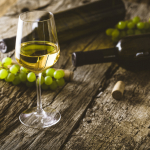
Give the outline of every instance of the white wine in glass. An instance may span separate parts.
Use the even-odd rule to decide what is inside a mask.
[[[15,53],[15,57],[17,61],[20,65],[33,72],[36,74],[36,78],[37,100],[37,108],[30,108],[21,113],[19,117],[20,120],[24,125],[35,128],[43,128],[51,126],[55,124],[59,121],[61,117],[60,113],[56,109],[48,107],[44,109],[42,108],[41,95],[41,81],[40,81],[42,72],[56,63],[59,58],[60,54],[60,50],[58,42],[55,24],[54,17],[52,13],[51,12],[41,11],[33,11],[31,12],[27,12],[20,14],[18,24]],[[40,82],[37,81],[39,77]]]

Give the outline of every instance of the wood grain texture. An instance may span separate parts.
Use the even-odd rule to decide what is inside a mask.
[[[95,82],[91,82],[91,85],[88,84],[89,80],[92,80],[94,73],[93,75],[94,67],[89,67],[93,70],[88,70],[85,68],[84,70],[80,69],[75,73],[75,78],[74,82],[68,83],[65,87],[58,90],[54,92],[46,91],[48,92],[43,92],[42,99],[43,103],[43,107],[49,106],[51,103],[53,107],[59,108],[57,109],[61,111],[62,117],[61,122],[54,127],[42,130],[37,130],[25,127],[19,122],[18,117],[21,112],[26,109],[31,107],[36,106],[36,94],[35,89],[29,89],[25,87],[20,86],[18,87],[8,84],[3,81],[1,81],[2,88],[1,107],[4,107],[1,111],[1,121],[0,125],[1,127],[0,134],[1,132],[0,139],[1,139],[0,143],[1,149],[56,149],[60,149],[63,145],[72,131],[76,126],[80,120],[88,106],[91,102],[101,83],[98,78],[103,76],[107,70],[107,68],[111,68],[111,64],[104,64],[103,66],[95,78]],[[98,43],[102,36],[95,34],[82,39],[61,46],[61,56],[58,62],[55,67],[60,68],[67,68],[71,70],[75,70],[74,69],[71,64],[70,55],[73,51],[77,51],[84,50],[87,46],[91,44],[94,39],[98,36],[99,38]],[[14,28],[16,28],[15,21],[17,21],[17,17],[4,16],[4,18],[12,18],[13,22],[9,22],[14,24]],[[9,30],[10,36],[16,33],[12,33]],[[100,67],[97,65],[95,72]],[[6,56],[7,54],[1,56],[1,58]],[[94,48],[95,44],[90,46]],[[83,74],[79,74],[82,70]],[[84,87],[89,86],[89,89]],[[87,74],[86,80],[84,79]],[[103,69],[103,75],[101,73]],[[4,33],[7,31],[6,28]],[[6,35],[8,36],[8,32]],[[86,93],[90,93],[87,95]]]
[[[150,72],[149,68],[143,70],[140,66],[137,70],[134,68],[127,70],[121,66],[114,75],[109,79],[105,82],[105,86],[102,89],[96,96],[92,103],[87,110],[79,126],[72,134],[68,142],[64,145],[63,150],[81,150],[106,150],[110,149],[113,150],[149,150],[150,146],[149,142],[150,138],[149,133],[150,122],[149,121],[150,117],[149,94],[149,76]],[[126,15],[126,20],[131,19],[136,16],[140,16],[142,21],[147,21],[149,18],[149,1],[132,1],[124,0],[125,5],[127,10]],[[114,84],[120,80],[125,81],[125,88],[124,97],[119,101],[113,99],[111,94]]]
[[[142,21],[148,21],[148,20],[150,17],[150,11],[149,13],[150,5],[150,1],[144,0],[123,0],[127,11],[126,10],[126,15],[125,19],[132,19],[133,17],[138,16],[140,17]]]
[[[109,70],[116,70],[117,66],[112,67],[111,63],[106,64],[89,66],[82,68],[77,68],[74,72],[75,74],[73,82],[67,83],[65,87],[54,92],[49,92],[51,91],[44,92],[42,97],[43,101],[43,106],[45,107],[51,105],[51,107],[56,108],[61,111],[62,119],[58,124],[53,127],[42,130],[38,130],[26,128],[19,123],[18,116],[25,108],[29,108],[36,105],[36,96],[35,89],[29,89],[20,86],[21,89],[13,90],[22,92],[18,96],[11,99],[12,95],[8,94],[7,99],[3,97],[2,104],[3,108],[2,112],[1,125],[5,124],[1,130],[1,149],[19,149],[23,148],[34,149],[61,149],[64,142],[65,142],[72,131],[76,126],[78,122],[93,99],[99,88],[107,71],[108,68],[112,68]],[[67,47],[62,49],[62,53],[59,61],[57,67],[65,66],[67,61],[67,68],[74,70],[72,67],[69,55],[74,51],[78,51],[83,50],[89,45],[90,48],[95,48],[95,43],[98,48],[102,46],[101,44],[96,44],[96,40],[98,43],[101,39],[101,34],[99,35],[95,35],[87,37],[81,40],[82,39],[70,43]],[[13,121],[8,120],[9,117]],[[10,85],[7,85],[7,90]],[[11,127],[17,127],[13,129]],[[21,140],[23,142],[18,142]],[[11,92],[15,95],[15,93]],[[15,99],[15,103],[13,102]],[[92,82],[89,81],[92,80]],[[10,131],[13,130],[13,132]]]
[[[113,63],[104,63],[93,65],[88,65],[75,68],[72,66],[71,57],[72,52],[77,51],[85,51],[103,48],[112,47],[113,44],[104,32],[95,33],[68,43],[61,44],[61,57],[54,67],[68,69],[74,71],[74,81],[67,83],[64,87],[60,88],[53,92],[51,91],[43,91],[42,94],[43,107],[51,106],[60,110],[62,117],[61,121],[54,126],[42,130],[29,128],[21,124],[18,119],[19,114],[25,109],[36,106],[36,95],[35,88],[27,88],[24,86],[15,86],[0,80],[0,148],[2,150],[27,150],[50,150],[48,149],[57,150],[61,149],[66,150],[93,150],[102,149],[140,150],[144,149],[148,150],[150,147],[148,134],[150,125],[149,120],[150,115],[149,90],[150,70],[128,70]],[[3,38],[10,37],[16,34],[16,23],[18,19],[18,10],[14,13],[8,13],[0,19],[0,37]],[[135,1],[130,1],[124,0],[127,10],[126,19],[131,19],[135,12],[140,16],[142,20],[149,18],[148,4],[144,0],[139,2]],[[123,80],[126,85],[123,99],[119,101],[114,100],[111,96],[111,91],[114,85],[119,80]],[[58,11],[64,8],[70,8],[71,6],[81,4],[81,2],[77,3],[76,1],[63,0],[61,1],[55,1],[55,5],[54,10]],[[0,59],[7,56],[13,56],[14,51],[7,54],[0,53]],[[142,8],[147,10],[147,13],[142,14]],[[146,4],[145,3],[148,5],[145,9],[142,5]],[[45,2],[43,6],[47,5],[47,1],[43,1]],[[134,6],[133,10],[130,8]],[[37,9],[34,6],[33,9]]]
[[[119,20],[124,19],[125,15],[125,8],[123,2],[119,0],[100,0],[100,1],[89,3],[89,4],[65,11],[62,11],[58,13],[56,12],[54,16],[55,16],[56,25],[58,36],[58,38],[60,42],[61,43],[77,38],[90,33],[101,31],[112,26],[116,26],[115,25]]]
[[[14,4],[19,0],[1,0],[0,3],[0,11],[1,9],[0,13],[0,17],[3,16]]]
[[[63,11],[65,10],[74,8],[80,6],[96,1],[98,0],[87,0],[85,3],[84,0],[75,0],[77,1],[69,0],[59,0],[61,1],[55,0],[31,0],[33,1],[25,0],[18,0],[18,2],[14,5],[6,12],[5,16],[14,16],[21,13],[22,12],[27,11],[38,10],[36,9],[40,10],[43,9],[41,10],[46,10],[52,12],[58,12]]]
[[[149,121],[150,114],[149,91],[149,86],[148,81],[150,80],[149,76],[150,70],[144,71],[139,71],[135,72],[131,71],[127,71],[120,67],[110,80],[108,82],[106,89],[102,92],[98,94],[94,101],[92,105],[87,111],[85,116],[79,127],[72,135],[70,139],[64,147],[63,149],[70,149],[68,150],[77,149],[88,149],[92,150],[105,149],[140,149],[138,150],[145,149],[149,149],[150,147],[149,141],[150,137],[148,135],[150,122]],[[112,98],[111,93],[113,87],[118,80],[123,80],[126,86],[124,96],[122,100],[118,101]]]
[[[119,0],[101,0],[99,1],[93,2],[93,1],[85,5],[77,5],[75,2],[75,7],[73,4],[72,7],[74,8],[68,8],[65,11],[63,10],[67,8],[62,7],[59,11],[56,9],[55,10],[48,7],[48,8],[44,6],[34,5],[33,1],[32,1],[34,8],[29,2],[30,6],[30,9],[28,9],[29,11],[31,9],[35,10],[43,8],[42,10],[51,11],[54,13],[55,21],[57,32],[58,38],[60,43],[63,43],[67,41],[75,39],[88,34],[91,33],[101,31],[105,29],[115,25],[118,21],[119,20],[124,19],[125,13],[125,8],[123,2]],[[28,4],[26,8],[25,1],[22,5],[19,3],[16,3],[21,7],[17,7],[18,12],[15,12],[13,16],[18,14],[23,11],[27,11]],[[53,6],[54,5],[51,0],[51,5]],[[7,17],[11,15],[7,14]],[[32,32],[31,35],[33,37]],[[66,6],[65,2],[64,5]]]

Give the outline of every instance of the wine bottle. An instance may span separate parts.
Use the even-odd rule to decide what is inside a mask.
[[[88,34],[106,29],[106,28],[113,27],[119,20],[123,20],[125,16],[125,12],[126,12],[124,4],[122,0],[98,0],[100,1],[91,2],[87,4],[70,9],[64,11],[58,12],[54,14],[57,31],[57,32],[59,43],[63,43]],[[15,36],[10,38],[0,40],[0,49],[3,53],[8,52],[12,50],[14,50],[16,37]],[[28,35],[25,35],[28,37],[23,37],[33,40],[39,40],[36,35],[41,33],[43,31],[43,26],[41,26],[41,31],[40,33],[39,29],[37,33],[36,28]],[[48,31],[45,30],[45,38],[49,39]],[[44,17],[48,18],[45,16],[42,16],[42,21]],[[39,25],[38,28],[40,28]]]
[[[150,33],[146,33],[148,34],[134,35],[125,37],[118,41],[118,42],[115,47],[104,49],[95,50],[91,51],[81,52],[74,52],[72,55],[72,62],[75,67],[84,65],[89,64],[94,64],[99,63],[116,61],[128,63],[138,62],[149,61],[150,59]]]

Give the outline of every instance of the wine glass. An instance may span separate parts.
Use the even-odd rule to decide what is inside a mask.
[[[37,102],[37,108],[31,108],[24,111],[20,114],[19,119],[20,120],[22,124],[35,128],[43,128],[51,126],[55,124],[60,120],[61,116],[59,112],[55,109],[51,108],[48,107],[44,109],[42,108],[41,95],[41,78],[42,72],[56,63],[59,57],[60,52],[60,48],[58,43],[56,30],[54,18],[53,14],[51,12],[41,11],[30,11],[32,12],[27,12],[20,14],[18,24],[15,53],[15,57],[18,63],[25,68],[36,74],[36,80]],[[31,74],[30,79],[35,78],[34,74]]]

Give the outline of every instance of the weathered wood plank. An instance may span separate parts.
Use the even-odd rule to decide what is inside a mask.
[[[69,9],[70,9],[80,6],[96,1],[98,0],[87,0],[86,2],[83,0],[78,0],[74,1],[70,0],[63,0],[59,1],[55,0],[34,0],[30,1],[26,0],[22,1],[23,0],[18,0],[18,1],[15,5],[10,8],[12,9],[9,9],[5,15],[6,16],[14,16],[21,13],[21,12],[35,10],[40,9],[44,10],[44,9],[48,11],[54,12],[55,10],[55,12],[62,11]]]
[[[93,104],[86,113],[85,117],[77,130],[72,134],[71,138],[68,143],[64,147],[64,149],[70,149],[68,150],[77,149],[92,149],[90,150],[105,149],[146,149],[150,148],[149,142],[146,142],[150,139],[148,136],[149,129],[148,128],[150,124],[149,122],[150,114],[149,91],[150,87],[148,82],[150,79],[149,75],[150,71],[149,70],[143,71],[131,72],[133,71],[127,71],[120,67],[119,69],[113,76],[109,81],[110,83],[106,89],[99,97],[95,99]],[[113,87],[116,82],[120,79],[124,81],[126,86],[125,87],[125,91],[123,99],[120,102],[112,98],[111,93]],[[144,148],[141,148],[143,144]]]
[[[91,102],[95,93],[96,93],[101,83],[98,78],[99,74],[100,73],[100,76],[103,76],[111,64],[104,64],[97,76],[95,82],[91,83],[87,89],[89,80],[92,80],[93,76],[92,75],[94,71],[98,70],[99,66],[91,67],[88,71],[86,67],[84,70],[80,69],[77,73],[76,77],[76,82],[67,84],[62,90],[63,91],[59,90],[50,97],[50,93],[46,91],[44,95],[43,106],[47,106],[52,103],[53,107],[57,107],[61,110],[63,119],[59,124],[50,129],[50,131],[44,130],[45,131],[33,130],[28,132],[28,129],[24,129],[24,126],[19,124],[21,123],[18,120],[18,116],[24,109],[29,108],[36,105],[36,94],[33,88],[26,91],[26,89],[14,89],[11,96],[9,95],[14,87],[9,88],[10,85],[4,86],[4,89],[8,89],[9,93],[2,99],[2,106],[4,106],[2,113],[3,118],[1,120],[1,124],[2,126],[5,122],[5,126],[1,130],[1,149],[15,149],[26,148],[33,149],[34,146],[36,150],[37,149],[42,149],[44,146],[46,150],[51,147],[54,149],[58,149],[62,147],[62,145],[67,139],[71,132],[74,128],[80,119],[86,109]],[[61,67],[65,67],[68,61],[69,61],[71,67],[70,57],[69,57],[72,52],[78,50],[83,50],[92,42],[95,37],[95,35],[91,40],[91,36],[86,38],[81,41],[81,39],[71,43],[69,45],[65,50],[62,50],[62,56],[65,56],[60,58],[61,63],[58,62],[57,66]],[[77,98],[76,92],[79,92],[79,97],[77,101],[73,100]],[[43,138],[43,145],[37,145]],[[101,35],[98,36],[97,42],[101,41]],[[53,104],[49,99],[52,98],[54,100]],[[88,74],[86,78],[87,82],[85,82],[85,76],[88,72]],[[85,74],[80,75],[81,70]],[[30,91],[32,96],[30,96],[28,92]],[[65,96],[68,98],[64,97],[66,93],[70,94]],[[11,117],[11,122],[7,119]],[[58,91],[62,91],[61,92],[58,96]],[[100,72],[104,70],[102,75]],[[74,95],[74,99],[72,99],[72,95]],[[85,89],[83,94],[82,89]],[[20,91],[19,94],[17,94],[18,90]],[[60,103],[61,98],[63,101]],[[47,134],[50,133],[51,137]],[[84,97],[88,97],[85,100]],[[4,115],[7,116],[4,119]],[[75,117],[69,117],[73,115]],[[46,134],[47,136],[42,137]],[[57,131],[62,131],[61,133]],[[21,143],[18,141],[23,141]],[[87,96],[87,92],[89,93]],[[15,103],[13,102],[15,99]],[[28,97],[25,96],[28,95]],[[66,124],[63,123],[66,122]],[[61,125],[64,124],[64,126]],[[31,137],[32,138],[26,138]],[[59,97],[60,94],[60,99]]]
[[[68,141],[64,146],[62,150],[81,150],[79,149],[85,150],[114,149],[114,150],[118,149],[125,150],[123,149],[141,150],[146,149],[146,150],[150,149],[150,144],[149,142],[150,138],[148,135],[150,123],[149,120],[150,116],[149,89],[150,88],[149,81],[150,80],[149,76],[150,72],[148,67],[146,71],[139,67],[136,71],[134,67],[130,70],[127,70],[120,67],[114,75],[109,79],[105,80],[105,85],[98,94],[94,100],[93,103],[86,112],[86,114],[80,124],[78,128],[73,132]],[[147,21],[149,18],[149,1],[134,1],[124,0],[127,9],[126,20],[131,19],[135,16],[140,16],[142,21]],[[123,80],[125,83],[125,90],[123,99],[120,102],[112,98],[111,93],[113,87],[118,80]]]
[[[30,149],[43,149],[41,148],[50,149],[61,149],[62,145],[67,139],[71,132],[74,128],[82,116],[84,112],[93,99],[99,88],[104,77],[109,67],[115,70],[117,67],[111,67],[111,63],[106,64],[98,65],[76,68],[78,69],[74,72],[75,74],[74,82],[68,83],[61,91],[57,96],[57,91],[55,92],[55,96],[50,97],[50,92],[44,92],[43,106],[49,106],[52,102],[52,107],[56,108],[61,111],[62,117],[61,121],[56,126],[46,129],[42,130],[38,130],[30,129],[30,132],[22,125],[18,123],[18,116],[21,111],[30,104],[29,108],[30,107],[35,104],[35,92],[32,93],[32,97],[33,97],[31,101],[29,100],[30,96],[28,98],[28,103],[24,97],[28,94],[20,94],[19,99],[16,103],[15,107],[8,108],[11,110],[15,109],[14,112],[16,114],[14,117],[6,111],[5,115],[13,118],[14,122],[14,126],[18,126],[11,133],[9,129],[6,134],[7,129],[1,129],[2,132],[1,139],[2,137],[1,144],[2,149],[13,149],[11,148],[18,149],[27,147]],[[71,43],[66,49],[62,50],[63,59],[59,59],[62,63],[57,64],[65,64],[64,60],[70,59],[69,54],[73,51],[79,50],[83,50],[89,45],[89,47],[95,46],[96,42],[102,41],[101,38],[101,33],[96,39],[94,34],[94,42],[90,36],[83,39],[78,40]],[[3,118],[2,123],[6,122],[6,128],[13,127],[12,122],[10,126],[9,126],[9,122]],[[50,101],[50,98],[54,98],[54,102]],[[21,143],[15,141],[19,141],[22,140]],[[27,142],[26,137],[29,137]],[[29,142],[34,141],[32,144]],[[38,134],[40,136],[34,136]],[[24,105],[22,105],[22,100],[23,102]],[[99,48],[100,45],[97,44]],[[16,107],[19,106],[19,109]],[[7,141],[5,144],[4,141]],[[9,146],[8,144],[7,142],[9,142]]]
[[[19,0],[1,0],[0,3],[0,11],[1,9],[0,13],[0,17],[4,15],[10,8],[11,7]]]
[[[123,2],[122,2],[119,0],[107,0],[111,3],[109,3],[105,0],[101,0],[99,1],[90,3],[86,5],[82,6],[76,8],[63,11],[55,13],[54,14],[55,18],[55,22],[57,30],[58,39],[60,43],[68,42],[70,40],[74,40],[72,39],[78,38],[84,35],[106,29],[107,28],[112,26],[110,25],[115,25],[118,21],[119,20],[124,18],[125,14],[125,10]],[[30,33],[31,36],[29,37],[33,37],[32,33]],[[49,11],[47,8],[46,9]]]
[[[148,21],[148,20],[150,16],[150,11],[149,13],[150,6],[150,2],[147,0],[123,0],[126,8],[126,15],[125,19],[131,19],[136,16],[139,16],[142,20],[143,21]]]
[[[18,17],[20,13],[27,10],[27,9],[31,11],[33,10],[40,9],[50,11],[54,13],[57,12],[64,10],[71,9],[71,8],[87,4],[80,1],[79,0],[75,2],[75,4],[74,6],[74,2],[73,2],[69,0],[63,0],[59,1],[55,0],[34,0],[30,1],[26,0],[22,1],[23,0],[18,0],[18,1],[15,5],[10,8],[4,16],[0,18],[0,39],[6,38],[9,37],[15,36],[17,31],[17,27]],[[92,0],[88,2],[93,2],[97,0]]]
[[[113,45],[105,35],[100,33],[101,34],[96,34],[68,43],[68,45],[63,45],[61,49],[61,56],[56,66],[56,67],[74,70],[75,76],[73,82],[67,83],[65,87],[53,92],[43,92],[42,98],[44,107],[51,105],[61,111],[62,117],[61,121],[53,127],[41,130],[28,128],[20,124],[17,116],[25,109],[36,105],[36,96],[35,89],[28,89],[22,86],[16,87],[2,81],[0,81],[0,89],[1,93],[0,98],[0,106],[2,106],[0,113],[0,134],[0,145],[2,150],[11,149],[53,149],[73,149],[117,149],[150,149],[149,138],[147,135],[149,124],[149,85],[147,81],[149,81],[149,70],[136,72],[127,71],[121,67],[114,75],[114,72],[118,69],[118,65],[110,63],[100,64],[75,68],[71,65],[71,61],[70,57],[72,52],[80,50],[84,51],[101,48],[105,48]],[[110,93],[115,82],[121,79],[126,83],[126,90],[124,94],[124,99],[121,101],[117,101],[112,98]],[[88,107],[90,107],[87,111],[85,117],[77,130],[75,130]],[[3,34],[6,29],[2,31],[3,37],[8,36],[8,34]],[[10,36],[16,33],[11,29]],[[6,20],[10,19],[9,15],[4,17]],[[18,17],[11,18],[16,21]],[[7,55],[7,54],[0,56],[3,57]],[[4,27],[5,23],[1,26]],[[90,104],[93,102],[92,107]],[[73,132],[72,136],[69,135]],[[133,15],[129,15],[128,18]],[[147,16],[144,18],[148,18],[148,14]],[[70,136],[70,140],[68,140]]]
[[[34,144],[34,142],[37,146],[37,143],[41,138],[43,134],[49,134],[45,131],[42,133],[38,131],[32,131],[31,135],[31,131],[26,133],[22,132],[21,128],[25,126],[19,124],[21,123],[18,120],[18,115],[25,109],[36,105],[36,94],[33,88],[31,91],[32,96],[26,97],[27,94],[28,96],[28,92],[24,89],[20,89],[20,93],[24,93],[17,95],[18,99],[15,104],[13,102],[16,98],[15,96],[18,89],[14,89],[14,92],[12,92],[14,95],[13,99],[10,99],[12,96],[9,97],[9,93],[6,100],[5,96],[2,100],[5,109],[2,111],[2,115],[4,113],[9,117],[7,118],[12,118],[13,122],[9,122],[8,119],[3,118],[1,124],[2,125],[3,125],[5,121],[5,125],[1,130],[2,145],[2,149],[9,149],[16,148],[16,149],[28,147],[29,148],[33,148]],[[55,137],[51,139],[56,140],[57,138],[62,136],[64,138],[59,138],[62,140],[57,139],[60,141],[58,145],[57,145],[57,141],[54,147],[57,146],[57,149],[62,146],[62,145],[68,137],[70,133],[76,124],[79,120],[83,113],[92,99],[92,97],[87,97],[87,104],[83,107],[82,111],[76,111],[80,105],[80,98],[78,101],[78,107],[70,114],[68,115],[72,115],[76,113],[75,112],[79,115],[76,117],[75,121],[72,122],[71,120],[68,120],[66,126],[63,126],[63,132]],[[62,63],[58,62],[57,66],[61,67],[65,66],[67,62],[67,61],[71,59],[65,54],[69,54],[69,53],[68,49],[73,50],[70,53],[76,50],[83,50],[89,44],[91,40],[91,36],[86,39],[82,40],[83,41],[79,40],[78,41],[77,43],[73,43],[68,46],[66,50],[63,50],[64,54],[61,55],[65,57],[60,57],[60,61],[62,61]],[[58,93],[59,90],[53,94],[53,92],[51,97],[49,96],[51,93],[47,92],[46,91],[44,95],[43,106],[48,106],[52,101],[48,100],[51,98],[55,98]],[[74,101],[71,103],[67,101],[65,106],[62,105],[62,115],[66,113],[66,108],[68,102],[68,108],[69,106],[74,104]],[[27,136],[32,135],[30,140],[31,141],[26,142],[26,136],[22,139],[22,135],[28,135]],[[47,148],[46,149],[52,145],[53,145],[53,140],[52,142],[51,140],[52,144],[50,144],[49,139],[50,137],[46,138],[46,137],[43,139],[47,139],[48,143],[47,145],[45,144]],[[54,106],[60,105],[59,101],[54,101]],[[7,88],[5,85],[4,89],[9,89],[9,91],[11,91],[8,86],[11,86],[7,84]],[[58,131],[58,127],[56,126],[54,132]],[[66,127],[67,126],[68,126],[68,132],[65,131]],[[19,143],[20,139],[21,140],[23,140],[22,144]],[[11,110],[13,110],[14,112],[12,117],[12,115]],[[41,133],[41,136],[35,137],[39,134],[40,135]],[[107,70],[107,66],[103,67]],[[82,86],[80,86],[80,91],[82,88]],[[38,145],[38,146],[40,150],[40,146]],[[18,136],[15,134],[18,133]],[[72,85],[74,88],[74,84]],[[67,88],[67,86],[63,89]],[[71,93],[69,93],[70,95],[71,97]],[[82,98],[81,96],[82,100],[85,100]],[[15,105],[15,109],[14,111],[14,107]],[[52,134],[52,136],[56,136],[54,135]],[[66,90],[64,93],[67,92]],[[70,121],[73,123],[71,124]],[[67,125],[69,124],[70,124],[70,126]],[[84,78],[84,76],[81,77]],[[86,40],[89,39],[88,41]],[[96,93],[96,88],[95,91]],[[12,129],[14,128],[15,130]]]
[[[41,0],[43,1],[38,0],[34,0],[30,1],[26,0],[22,1],[23,0],[18,0],[17,3],[10,8],[5,15],[6,16],[14,16],[19,14],[25,11],[31,11],[33,10],[45,8],[52,4],[59,5],[56,3],[59,3],[55,0]],[[55,10],[55,9],[56,8],[52,9]]]
[[[20,149],[29,147],[28,148],[30,149],[34,143],[38,142],[42,137],[41,130],[40,133],[36,131],[33,130],[32,132],[27,130],[28,131],[23,132],[22,127],[24,128],[24,126],[20,124],[19,120],[18,119],[19,114],[25,109],[29,108],[33,106],[36,106],[36,96],[35,89],[28,89],[22,86],[16,87],[4,82],[5,81],[0,81],[3,86],[1,89],[1,93],[2,93],[0,100],[1,100],[1,105],[3,109],[1,109],[1,119],[0,123],[1,129],[1,142],[0,140],[1,145],[1,149]],[[16,16],[11,19],[11,22],[9,16],[5,17],[1,19],[6,23],[2,22],[1,27],[5,26],[5,30],[4,28],[2,28],[1,33],[2,31],[1,37],[10,36],[14,35],[15,34],[17,18]],[[60,135],[58,132],[58,136],[64,136],[64,138],[60,141],[59,145],[56,144],[55,146],[61,147],[61,145],[67,138],[70,132],[73,128],[73,127],[78,121],[84,110],[87,106],[91,99],[92,98],[87,98],[87,103],[81,112],[79,110],[79,118],[75,118],[77,119],[72,123],[70,129],[68,125],[69,130],[68,131],[68,135],[64,132]],[[50,93],[48,92],[43,92],[43,106],[47,106],[52,103],[52,102],[61,90],[62,89],[60,89],[55,92]],[[82,50],[92,40],[91,36],[86,39],[82,40],[82,45],[79,40],[77,43],[72,43],[73,45],[79,43],[79,47],[78,50]],[[64,61],[69,59],[68,56],[63,59],[61,59],[62,63],[57,63],[61,66],[57,65],[59,68],[63,66],[68,62]],[[1,58],[12,55],[11,53],[7,54],[1,54]],[[44,133],[46,133],[48,137],[47,140],[48,142],[50,137],[48,135],[48,131],[47,133],[45,129]],[[9,23],[8,28],[5,25],[9,19]],[[33,140],[27,141],[29,140],[28,135],[30,138],[30,134],[32,139]],[[71,48],[72,48],[72,45],[66,49],[67,50]],[[65,53],[61,55],[66,56],[66,53],[64,49]],[[53,140],[56,140],[57,137],[53,137]],[[52,145],[48,144],[47,146],[48,148]],[[76,50],[77,47],[74,47],[75,48],[71,50]],[[55,127],[56,132],[59,129]],[[11,30],[10,32],[9,27],[10,25]],[[19,142],[23,140],[22,144]],[[70,120],[69,120],[67,125],[69,124]],[[52,101],[49,99],[52,98]],[[21,136],[25,135],[25,137]],[[39,133],[39,136],[37,136],[38,134]],[[5,32],[8,31],[7,33]]]

